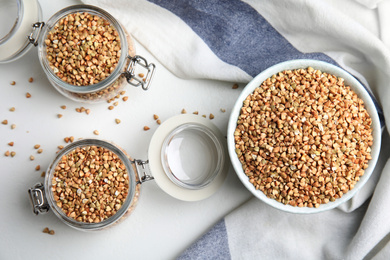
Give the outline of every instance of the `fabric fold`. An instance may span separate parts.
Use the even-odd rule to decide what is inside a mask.
[[[229,259],[231,258],[229,249],[227,232],[224,219],[222,219],[216,224],[206,233],[187,249],[178,257],[178,260],[193,259],[203,260],[210,259]]]

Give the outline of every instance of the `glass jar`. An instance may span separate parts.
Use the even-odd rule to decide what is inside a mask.
[[[33,28],[31,25],[42,19],[41,9],[37,0],[18,0],[14,1],[4,0],[0,0],[0,42],[0,63],[4,63],[11,62],[23,56],[33,45],[31,45],[29,40],[26,36],[32,34]]]
[[[4,40],[4,44],[0,42],[0,62],[8,62],[21,56],[19,52],[13,56],[1,58],[3,53],[8,53],[7,47],[12,42],[19,41],[21,36],[28,38],[26,50],[33,45],[38,46],[38,52],[40,63],[51,84],[62,94],[72,100],[89,103],[108,101],[118,98],[126,83],[137,87],[141,86],[144,91],[149,88],[156,66],[152,63],[148,63],[146,59],[140,56],[136,55],[134,43],[129,34],[116,19],[103,9],[89,5],[75,5],[63,9],[56,13],[46,22],[35,22],[32,28],[23,23],[24,29],[10,34],[11,36]],[[111,61],[111,53],[97,57],[95,52],[88,53],[92,49],[104,48],[108,45],[106,36],[102,33],[100,41],[103,46],[91,46],[94,42],[85,38],[81,24],[72,27],[67,25],[59,24],[66,17],[73,14],[79,17],[87,14],[100,18],[117,32],[120,42],[120,48],[114,69],[104,73],[103,80],[96,80],[102,72],[97,65],[106,68],[113,65]],[[22,5],[34,3],[39,7],[37,0],[18,0],[18,12],[27,17],[31,22],[36,16],[26,15],[38,8],[27,9]],[[63,28],[65,37],[61,41],[56,40],[55,49],[47,45],[51,33],[59,28]],[[97,36],[99,26],[86,25],[85,31]],[[93,76],[88,77],[88,84],[80,84],[81,80],[93,72]],[[75,54],[70,46],[75,45],[77,49]],[[76,78],[76,82],[71,82],[71,77]],[[65,67],[65,60],[70,62]],[[138,77],[142,73],[144,77]],[[29,35],[25,34],[30,30]],[[64,76],[67,72],[69,76]],[[56,61],[51,64],[52,60]]]
[[[105,229],[122,220],[133,211],[138,201],[142,183],[154,179],[161,189],[173,197],[185,201],[195,201],[204,199],[215,193],[224,182],[230,165],[227,160],[226,140],[218,129],[208,120],[202,117],[193,115],[180,115],[169,119],[160,125],[153,136],[149,146],[148,155],[149,159],[145,161],[131,158],[118,146],[109,142],[97,139],[87,139],[74,142],[60,151],[46,171],[44,183],[38,183],[28,191],[33,207],[33,211],[36,215],[48,212],[50,207],[57,217],[66,224],[78,230],[89,231]],[[117,184],[110,182],[110,177],[105,176],[103,171],[96,171],[96,167],[90,165],[95,163],[94,158],[88,160],[83,156],[74,155],[72,151],[93,146],[104,148],[115,154],[125,166],[129,183],[129,192],[123,204],[115,214],[94,224],[94,217],[86,221],[81,217],[71,215],[70,211],[64,212],[76,203],[65,206],[61,203],[69,204],[65,195],[61,195],[64,191],[70,193],[71,189],[79,201],[77,205],[83,207],[81,215],[92,216],[88,213],[94,211],[95,201],[100,201],[102,195],[89,196],[90,184],[94,185],[96,178],[100,185],[111,185],[111,195],[116,193]],[[71,167],[80,159],[88,167],[87,171],[82,170],[80,164],[75,166],[81,169],[75,179]],[[67,167],[63,160],[69,155],[77,159]],[[115,169],[111,169],[109,163],[102,165],[114,173]],[[75,187],[73,182],[78,183]]]
[[[106,228],[123,219],[133,211],[138,201],[140,193],[141,182],[136,169],[134,163],[121,148],[109,142],[96,139],[86,139],[72,143],[60,151],[52,163],[48,168],[45,178],[44,184],[39,183],[29,190],[30,197],[33,204],[33,210],[35,214],[47,212],[51,208],[57,217],[66,224],[77,229],[87,231],[98,230]],[[93,194],[90,190],[90,187],[97,186],[103,190],[103,185],[113,190],[119,188],[115,186],[111,186],[119,175],[109,178],[99,169],[92,173],[89,171],[82,175],[77,172],[73,173],[70,169],[66,170],[66,174],[62,180],[59,176],[58,169],[63,169],[59,166],[64,166],[62,159],[68,156],[73,156],[76,149],[88,149],[88,153],[92,151],[91,147],[103,148],[115,154],[123,164],[126,170],[120,173],[125,173],[128,183],[128,193],[120,208],[115,214],[96,223],[94,221],[99,214],[92,215],[92,209],[96,210],[99,202],[106,193],[102,194],[102,196]],[[86,216],[92,220],[91,222],[81,219],[77,220],[83,213],[76,216],[72,216],[69,211],[66,213],[69,208],[64,206],[66,204],[72,207],[83,207]],[[68,202],[69,197],[75,196],[83,202]],[[84,167],[88,167],[94,164],[94,159],[85,161]],[[62,194],[68,192],[69,194],[57,197],[57,190]],[[116,195],[114,190],[110,196]],[[104,170],[105,166],[99,165]],[[75,178],[81,183],[76,183]],[[119,174],[115,170],[113,174]],[[113,197],[115,202],[117,197]],[[107,160],[107,164],[111,163]],[[85,177],[87,173],[89,177]],[[111,167],[108,164],[107,168]]]

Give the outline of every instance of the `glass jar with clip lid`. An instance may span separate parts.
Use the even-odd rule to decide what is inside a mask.
[[[57,12],[47,22],[41,22],[41,13],[38,1],[34,0],[17,0],[13,2],[7,1],[3,2],[10,10],[7,14],[1,16],[4,21],[4,26],[0,36],[0,63],[10,62],[21,57],[33,46],[37,46],[40,63],[49,81],[60,93],[69,98],[76,101],[91,103],[112,100],[119,96],[126,83],[147,90],[151,83],[155,69],[155,65],[146,61],[142,56],[136,55],[134,43],[130,35],[120,23],[111,15],[103,9],[89,5],[76,5],[65,8]],[[143,73],[135,73],[139,70]]]
[[[95,139],[85,139],[74,142],[60,151],[47,170],[44,183],[39,183],[28,190],[35,214],[45,213],[51,209],[59,219],[68,225],[79,230],[88,231],[104,229],[123,219],[133,211],[138,201],[142,185],[146,181],[155,180],[159,187],[174,198],[185,201],[196,201],[206,199],[217,191],[224,182],[230,165],[227,155],[226,140],[217,127],[205,118],[194,115],[180,115],[169,119],[159,126],[154,134],[149,145],[147,160],[137,160],[127,155],[125,151],[118,146],[106,141]]]

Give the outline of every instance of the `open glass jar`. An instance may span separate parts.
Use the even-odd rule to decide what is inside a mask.
[[[126,216],[133,210],[137,203],[140,191],[140,182],[134,165],[122,149],[112,143],[95,139],[85,139],[74,143],[61,150],[47,170],[44,184],[38,184],[28,191],[33,205],[33,210],[35,214],[46,212],[50,207],[57,217],[70,226],[80,230],[98,230],[110,226]]]
[[[39,5],[36,0],[17,0],[17,18],[14,26],[10,25],[11,29],[0,41],[0,62],[9,62],[20,57],[33,45],[38,46],[39,59],[42,67],[50,82],[59,92],[72,100],[91,103],[111,100],[118,96],[126,82],[136,87],[141,86],[145,91],[149,88],[156,66],[135,53],[135,46],[129,34],[116,19],[104,10],[94,6],[86,5],[77,5],[64,8],[52,16],[46,23],[40,22]],[[144,76],[139,78],[135,71],[141,71]]]
[[[24,55],[32,46],[27,36],[28,36],[32,33],[33,29],[31,25],[42,19],[41,9],[38,1],[20,0],[13,1],[5,0],[0,0],[0,42],[0,63],[4,63],[13,61]]]
[[[47,170],[44,183],[38,183],[28,191],[33,207],[33,211],[36,215],[47,212],[51,208],[57,217],[66,224],[79,230],[86,231],[100,230],[109,227],[123,219],[133,211],[138,201],[142,183],[154,179],[160,188],[175,198],[186,201],[195,201],[204,199],[215,193],[223,183],[228,171],[229,165],[227,158],[226,140],[215,126],[206,119],[193,115],[180,115],[165,121],[156,131],[149,146],[148,157],[147,161],[133,159],[127,155],[125,151],[118,146],[106,141],[95,139],[85,139],[74,142],[63,149],[55,158]]]

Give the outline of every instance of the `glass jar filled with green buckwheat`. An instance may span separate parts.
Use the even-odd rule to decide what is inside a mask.
[[[146,59],[136,54],[134,43],[130,35],[125,29],[114,17],[104,10],[90,5],[76,5],[65,8],[56,13],[46,22],[36,21],[41,18],[38,14],[40,4],[35,0],[17,0],[20,16],[15,18],[18,26],[14,26],[9,33],[10,37],[0,43],[0,63],[10,62],[20,57],[33,45],[38,47],[39,60],[44,71],[51,84],[63,95],[73,100],[90,103],[104,101],[111,101],[119,97],[127,83],[134,86],[140,86],[146,91],[149,87],[156,66],[152,63],[148,63]]]
[[[42,36],[39,40],[39,55],[40,61],[51,83],[59,92],[76,101],[93,102],[105,100],[109,101],[118,97],[126,82],[136,86],[141,86],[146,90],[149,86],[154,69],[154,64],[148,64],[144,58],[135,55],[135,47],[131,37],[115,18],[105,11],[97,7],[81,5],[68,7],[58,12],[47,22],[43,28]],[[134,67],[138,64],[148,71],[142,79],[135,75]]]
[[[196,201],[205,199],[217,191],[226,178],[229,166],[226,162],[227,153],[222,133],[208,119],[194,115],[187,114],[174,117],[167,120],[157,129],[150,143],[147,160],[134,159],[127,155],[125,151],[113,143],[97,139],[83,139],[76,141],[61,149],[46,171],[44,182],[36,184],[28,190],[35,215],[47,212],[51,209],[60,220],[71,227],[83,231],[90,231],[106,229],[122,220],[132,212],[137,204],[140,196],[141,184],[154,179],[162,190],[177,199],[184,201]]]
[[[122,149],[112,143],[96,139],[85,139],[73,143],[61,150],[49,167],[45,176],[44,184],[38,184],[29,191],[33,201],[37,196],[42,195],[37,201],[42,201],[41,205],[34,204],[34,213],[38,214],[46,211],[51,208],[55,215],[66,224],[77,229],[85,231],[104,229],[118,222],[131,213],[137,204],[140,193],[141,182],[133,162]]]

